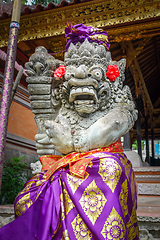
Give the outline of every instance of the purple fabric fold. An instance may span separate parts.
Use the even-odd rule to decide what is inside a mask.
[[[59,183],[59,176],[60,172],[58,170],[54,180],[54,184],[51,184],[49,180],[45,182],[40,186],[41,190],[39,196],[25,213],[15,219],[14,221],[0,229],[0,239],[3,240],[36,240],[47,240],[51,239],[53,234],[57,229],[59,224],[60,210],[60,193],[61,189]],[[42,174],[39,176],[42,178]]]
[[[60,240],[64,239],[77,240],[81,239],[94,240],[114,239],[115,240],[139,240],[136,212],[137,201],[136,188],[133,169],[130,162],[123,153],[109,153],[104,151],[90,154],[91,160],[87,167],[85,177],[81,178],[71,174],[68,168],[63,168],[57,171],[47,180],[43,179],[44,173],[38,174],[25,184],[24,188],[17,198],[15,204],[15,210],[17,215],[21,214],[16,220],[0,229],[0,240],[7,240]]]
[[[46,186],[47,189],[46,190],[41,209],[41,213],[39,219],[39,226],[36,237],[40,240],[46,240],[51,239],[52,236],[54,232],[58,229],[60,214],[60,200],[59,202],[61,191],[59,183],[59,179],[57,178],[54,182],[54,184],[46,184],[50,186]]]
[[[39,224],[39,220],[41,213],[41,209],[43,201],[43,198],[40,197],[36,202],[36,203],[32,205],[28,211],[23,215],[22,215],[12,222],[0,229],[0,239],[3,240],[23,240],[32,240],[39,239],[36,237],[37,231],[34,230],[37,229],[38,229]]]

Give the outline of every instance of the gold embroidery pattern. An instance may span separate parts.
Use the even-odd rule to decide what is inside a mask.
[[[44,180],[40,180],[36,182],[36,187],[39,187],[41,185],[43,185],[41,184],[45,181]]]
[[[29,192],[31,187],[33,186],[31,185],[35,183],[35,181],[29,181],[26,185],[24,189],[22,189],[22,190],[18,195],[17,197],[23,194],[24,193]]]
[[[37,196],[38,187],[43,184],[44,180],[45,181],[44,179],[40,179],[40,174],[36,174],[35,176],[31,178],[32,179],[28,181],[23,189],[17,196],[17,198],[21,198],[16,202],[15,207],[15,212],[17,216],[19,216],[23,214],[33,203],[31,199],[30,198],[30,192],[33,185],[34,190],[35,200],[38,198],[41,193],[41,190]],[[36,184],[36,188],[35,186]]]
[[[64,204],[66,212],[66,216],[74,206],[74,205],[71,199],[70,198],[70,197],[67,191],[66,190],[66,189],[63,190],[64,198],[64,202],[65,200]]]
[[[127,179],[122,183],[121,187],[121,191],[119,197],[120,204],[121,204],[124,216],[126,216],[128,213],[127,199],[128,197],[128,190]]]
[[[117,240],[121,240],[125,239],[126,230],[125,227],[123,220],[120,216],[116,211],[114,207],[113,207],[111,212],[105,223],[101,232],[102,236],[103,234],[104,239]],[[132,239],[134,238],[130,238],[128,239]]]
[[[106,153],[102,152],[97,152],[99,153],[94,153],[93,156],[96,157],[102,158],[106,158]]]
[[[33,187],[35,183],[37,188],[38,187],[43,184],[43,182],[46,180],[42,179],[40,180],[38,173],[37,175],[35,175],[32,179],[28,181],[23,190],[19,193],[17,197],[20,195],[21,195],[26,192],[30,191],[30,190],[32,187],[33,184]]]
[[[15,207],[15,212],[17,216],[19,216],[26,212],[27,209],[33,204],[30,198],[30,193],[27,194],[21,198],[19,200],[16,204]]]
[[[92,161],[90,161],[90,164],[89,162],[88,167],[90,167],[90,169],[93,165]]]
[[[88,185],[88,186],[83,193],[83,194],[79,202],[81,205],[81,206],[85,213],[88,217],[92,223],[94,225],[97,219],[101,213],[107,201],[104,195],[100,189],[97,186],[94,180]]]
[[[82,219],[79,215],[79,213],[72,222],[71,224],[75,235],[75,238],[79,240],[88,240],[92,238],[92,234],[85,224]]]
[[[44,179],[40,179],[39,174],[38,174],[36,175],[32,178],[30,178],[32,179],[28,181],[23,190],[19,193],[17,197],[20,195],[21,195],[26,192],[30,191],[30,189],[32,188],[32,184],[35,189],[35,185],[34,185],[35,183],[37,188],[38,187],[44,183],[46,181]],[[35,191],[35,195],[36,195],[37,191]],[[36,189],[38,190],[38,188]]]
[[[136,225],[135,230],[138,237],[139,235],[139,227],[137,226]]]
[[[110,158],[102,158],[104,159],[100,159],[100,161],[99,172],[98,172],[101,176],[103,180],[109,187],[114,194],[114,191],[120,178],[122,171],[122,170],[119,164],[114,160]]]
[[[54,180],[55,176],[53,174],[51,178],[50,179],[51,184]]]
[[[67,174],[67,181],[73,193],[74,194],[80,185],[86,180],[89,175],[90,174],[86,174],[84,179],[78,178],[69,174]]]
[[[132,211],[131,218],[131,222],[132,220],[133,224],[137,223],[137,219],[136,210],[136,204],[134,204]]]
[[[65,218],[65,213],[64,204],[63,197],[63,193],[61,193],[60,198],[61,210],[61,214],[62,222]]]
[[[121,156],[120,160],[123,165],[125,169],[125,172],[128,180],[129,182],[130,175],[130,171],[132,167],[128,162],[127,164],[128,159],[124,156],[124,160]]]
[[[127,229],[128,239],[133,239],[137,236],[135,235],[139,235],[139,231],[138,226],[136,227],[134,227],[134,224],[137,223],[137,219],[135,205],[132,209],[132,212],[129,222],[127,222],[126,227],[127,225]]]
[[[135,190],[136,192],[135,185],[135,181],[134,174],[132,171],[131,178],[131,186],[132,198],[133,202],[135,199]]]
[[[135,238],[137,234],[133,224],[131,220],[128,220],[130,221],[126,224],[127,228],[127,231],[128,239],[134,239]]]
[[[62,240],[70,240],[68,232],[68,230],[65,230],[63,233],[63,235],[61,239]]]

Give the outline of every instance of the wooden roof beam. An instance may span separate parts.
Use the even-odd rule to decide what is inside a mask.
[[[155,52],[157,59],[158,63],[159,75],[160,77],[160,62],[159,51],[157,43],[157,40],[155,36],[154,40]]]
[[[153,114],[154,112],[156,114],[157,112],[157,114],[160,113],[160,108],[157,108],[153,110]]]
[[[155,119],[153,119],[152,126],[154,128],[156,128],[157,124],[158,125],[160,121],[160,115]]]
[[[156,108],[159,107],[160,103],[160,96],[154,104],[155,109]]]
[[[143,75],[140,68],[137,58],[136,57],[133,59],[133,63],[136,71],[137,71],[139,78],[141,84],[146,97],[146,100],[150,107],[151,113],[153,110],[153,105],[150,98],[146,85],[144,80]],[[132,52],[132,56],[133,54],[135,51],[135,50],[131,41],[128,41],[127,44],[128,46],[127,57],[131,57],[130,56]],[[133,68],[133,66],[130,67]]]
[[[20,60],[24,60],[24,58],[27,63],[29,59],[26,55],[25,56],[23,52],[22,54],[22,52],[18,47],[17,50],[17,59],[19,57]]]
[[[33,52],[34,53],[37,46],[33,41],[27,41],[25,42],[26,44]]]
[[[151,38],[150,36],[149,38],[148,38],[141,40],[141,41],[138,46],[134,51],[135,52],[131,52],[130,55],[127,60],[127,66],[131,66],[130,65],[134,59],[135,58],[141,53],[146,45],[150,42]]]

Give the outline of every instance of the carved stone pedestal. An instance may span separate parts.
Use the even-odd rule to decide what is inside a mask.
[[[160,239],[160,167],[142,167],[138,168],[134,168],[135,173],[136,177],[138,196],[138,206],[137,213],[139,225],[140,233],[140,238],[141,240],[145,240]]]
[[[0,228],[9,223],[13,221],[14,219],[14,206],[12,205],[0,205]]]

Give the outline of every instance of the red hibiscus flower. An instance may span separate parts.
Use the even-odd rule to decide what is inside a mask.
[[[64,75],[66,71],[66,67],[63,65],[61,65],[61,66],[56,69],[55,69],[54,73],[54,77],[57,77],[62,78],[63,74]]]
[[[112,65],[114,66],[109,65],[107,68],[107,73],[106,74],[107,78],[111,81],[115,81],[116,78],[120,76],[120,73],[117,65]]]

